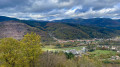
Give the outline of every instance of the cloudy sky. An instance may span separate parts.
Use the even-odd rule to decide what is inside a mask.
[[[0,0],[0,15],[3,16],[13,17],[21,19],[27,19],[44,20],[57,20],[61,19],[76,18],[106,18],[119,19],[120,17],[120,0]]]

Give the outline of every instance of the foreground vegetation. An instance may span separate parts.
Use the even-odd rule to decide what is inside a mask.
[[[93,51],[89,53],[91,55],[82,55],[82,57],[75,57],[75,55],[71,53],[65,53],[60,50],[65,50],[74,49],[79,50],[83,47],[77,47],[61,48],[57,48],[54,46],[47,46],[43,47],[40,41],[41,39],[42,38],[38,35],[34,33],[29,33],[31,34],[26,34],[22,40],[18,40],[11,38],[4,38],[0,40],[0,67],[109,67],[113,65],[109,64],[104,64],[98,56],[101,56],[102,55],[111,53],[114,54],[114,52],[110,52],[106,50],[102,51],[103,50],[99,50]],[[52,52],[54,51],[50,52],[45,50],[59,50],[59,52]],[[115,64],[114,65],[115,67],[119,67],[119,65]]]
[[[25,35],[23,39],[19,41],[15,39],[11,38],[4,38],[0,40],[0,62],[1,66],[8,67],[24,67],[22,66],[28,67],[26,66],[30,67],[30,66],[34,67],[35,65],[36,60],[42,52],[41,50],[40,37],[41,36],[34,34],[36,33],[33,33]]]

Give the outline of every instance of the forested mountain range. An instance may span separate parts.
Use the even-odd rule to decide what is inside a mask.
[[[101,27],[113,29],[119,29],[120,31],[120,20],[119,19],[115,20],[108,18],[98,18],[84,19],[79,18],[77,19],[67,19],[59,20],[55,20],[52,22],[57,22],[66,23],[70,23],[83,25],[92,26]]]
[[[42,39],[42,41],[51,41],[55,40],[52,38],[54,37],[58,39],[70,40],[71,39],[80,39],[97,38],[109,38],[113,37],[118,36],[120,35],[120,29],[119,31],[120,21],[118,20],[114,20],[106,18],[102,18],[86,19],[67,19],[61,20],[49,21],[45,21],[29,20],[20,20],[15,18],[11,18],[2,16],[0,16],[0,38],[8,37],[12,37],[17,39],[21,39],[22,38],[24,34],[31,32],[34,32],[40,35],[41,35]]]

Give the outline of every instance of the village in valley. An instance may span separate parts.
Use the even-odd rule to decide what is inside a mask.
[[[111,62],[115,61],[120,60],[120,45],[115,42],[119,42],[120,41],[120,37],[115,37],[117,38],[103,39],[96,39],[98,38],[90,39],[86,39],[82,40],[78,39],[74,40],[62,40],[54,38],[54,39],[58,40],[55,42],[59,45],[55,45],[54,47],[48,49],[48,51],[46,48],[47,51],[54,52],[58,52],[71,53],[76,57],[82,57],[84,55],[95,57],[97,57],[102,58],[100,59],[104,61],[103,62],[113,63]],[[107,42],[109,41],[109,43],[105,43]],[[45,47],[43,48],[44,50],[45,48]]]

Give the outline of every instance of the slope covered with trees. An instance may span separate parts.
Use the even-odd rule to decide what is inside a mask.
[[[56,20],[52,21],[56,23],[57,22],[66,23],[70,23],[83,25],[90,26],[103,27],[111,29],[119,29],[120,31],[120,20],[115,20],[108,18],[96,18],[86,19],[79,18],[75,19],[70,19]]]
[[[115,27],[119,26],[119,22],[118,20],[106,19],[108,18],[104,19],[97,18],[95,19],[68,19],[64,20],[50,21],[52,22],[48,21],[44,21],[28,20],[17,20],[13,18],[5,17],[2,18],[6,18],[10,19],[10,21],[4,20],[3,21],[5,22],[0,22],[0,38],[7,37],[12,37],[20,39],[22,38],[24,34],[31,32],[35,32],[40,35],[41,35],[42,39],[42,41],[53,41],[53,37],[57,38],[58,39],[63,39],[67,40],[74,39],[80,39],[97,38],[109,38],[113,37],[118,36],[120,35],[120,31],[115,29],[111,29],[112,27],[110,26],[115,26]],[[11,21],[12,20],[14,21]]]
[[[46,34],[48,33],[44,31],[35,27],[32,27],[24,23],[22,23],[18,21],[3,21],[5,22],[0,22],[0,38],[12,37],[19,40],[20,38],[21,40],[26,33],[34,32],[38,34],[42,37],[42,41],[45,41],[52,40],[48,34]]]
[[[43,30],[48,32],[52,37],[55,37],[59,39],[67,39],[65,40],[72,39],[80,39],[95,38],[107,38],[117,36],[120,34],[120,31],[119,30],[115,30],[106,28],[97,27],[91,26],[87,26],[78,24],[66,23],[58,23],[44,22],[32,22],[34,23],[30,22],[32,23],[26,22],[25,23],[31,26],[36,27]]]

